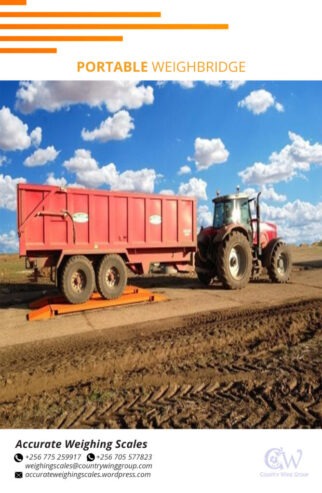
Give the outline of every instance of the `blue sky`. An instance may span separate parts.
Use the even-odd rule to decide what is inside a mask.
[[[277,223],[280,234],[291,243],[312,242],[322,239],[322,83],[318,82],[180,82],[68,81],[44,82],[0,82],[0,252],[17,250],[15,198],[15,189],[18,182],[40,183],[160,193],[172,193],[198,196],[198,223],[205,225],[211,223],[212,199],[218,189],[225,194],[234,191],[237,185],[252,194],[262,190],[262,211],[264,217]]]

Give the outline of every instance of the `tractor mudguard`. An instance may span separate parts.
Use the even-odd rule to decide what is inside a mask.
[[[219,230],[215,236],[214,236],[213,240],[213,244],[220,243],[233,231],[238,231],[245,235],[249,240],[249,235],[247,229],[240,225],[233,224],[229,224],[231,225],[225,226]]]
[[[213,227],[209,227],[205,228],[201,228],[197,236],[197,244],[199,255],[201,259],[203,262],[207,262],[207,258],[209,246],[211,241],[213,237],[216,233]]]

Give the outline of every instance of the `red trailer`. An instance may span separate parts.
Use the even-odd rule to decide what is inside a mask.
[[[95,285],[102,296],[107,299],[117,298],[123,293],[127,280],[127,267],[137,274],[147,273],[150,264],[158,262],[174,266],[191,264],[193,255],[196,250],[196,203],[195,198],[172,196],[84,189],[25,184],[19,184],[17,196],[19,249],[20,256],[26,257],[26,266],[32,268],[50,267],[53,279],[70,303],[81,303],[87,301],[93,292]]]

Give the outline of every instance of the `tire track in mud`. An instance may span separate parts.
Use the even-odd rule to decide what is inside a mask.
[[[236,310],[232,312],[212,312],[172,321],[165,321],[150,334],[136,329],[131,337],[112,340],[108,335],[49,345],[32,349],[24,347],[7,352],[0,365],[2,379],[0,383],[0,421],[6,427],[93,428],[222,428],[275,428],[320,427],[322,423],[321,391],[322,343],[322,300],[312,300],[259,310]]]

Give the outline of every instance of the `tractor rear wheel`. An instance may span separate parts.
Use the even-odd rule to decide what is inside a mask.
[[[271,280],[276,283],[285,283],[289,280],[292,266],[292,262],[290,250],[288,246],[283,243],[278,243],[272,254],[270,263],[267,267],[268,274]]]
[[[69,258],[64,265],[61,272],[58,284],[63,294],[70,303],[74,304],[86,302],[93,293],[95,284],[95,276],[92,264],[87,257],[81,255],[77,255]]]
[[[209,264],[209,262],[204,262],[200,257],[199,252],[196,252],[195,257],[195,268],[197,276],[200,282],[206,286],[210,284],[212,280],[215,276],[215,274],[212,270]]]
[[[217,256],[217,267],[218,277],[226,289],[240,289],[246,286],[250,279],[252,270],[252,254],[249,242],[245,235],[237,231],[234,231],[218,245]]]
[[[121,296],[127,283],[127,271],[123,259],[117,254],[104,255],[99,265],[96,274],[96,278],[97,288],[102,297],[106,299],[115,299]]]

